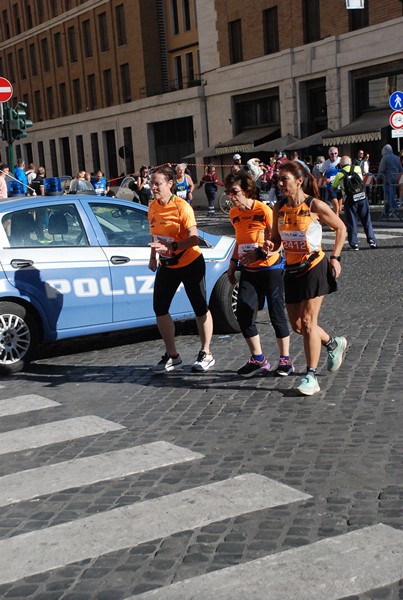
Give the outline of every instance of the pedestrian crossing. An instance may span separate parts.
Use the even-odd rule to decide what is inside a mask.
[[[14,583],[31,576],[44,574],[77,562],[136,547],[141,544],[205,526],[256,511],[306,502],[311,496],[296,489],[255,473],[241,475],[152,498],[55,525],[0,539],[0,585]],[[126,600],[187,600],[194,599],[235,600],[244,598],[282,600],[335,600],[353,594],[363,593],[398,581],[403,578],[403,532],[380,524],[370,527],[202,575],[135,596]],[[38,467],[0,477],[0,507],[67,490],[127,477],[152,470],[202,459],[203,455],[164,441],[150,443]],[[111,433],[125,431],[126,427],[93,415],[88,415],[0,433],[0,455]],[[0,417],[56,408],[61,405],[41,396],[27,395],[0,401]]]

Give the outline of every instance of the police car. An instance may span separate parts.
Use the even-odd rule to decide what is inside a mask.
[[[156,321],[153,311],[152,298],[155,275],[148,269],[150,236],[146,208],[134,202],[79,194],[47,197],[23,197],[0,202],[0,259],[2,274],[0,281],[0,373],[9,374],[21,370],[35,355],[38,345],[68,338],[154,325]],[[212,235],[199,231],[200,243],[206,262],[206,282],[209,301],[216,327],[226,333],[240,331],[235,316],[237,288],[229,284],[226,274],[235,241],[230,237]],[[174,320],[193,319],[194,315],[184,290],[180,287],[173,301],[171,313]]]

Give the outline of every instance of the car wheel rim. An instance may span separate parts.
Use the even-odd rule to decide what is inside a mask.
[[[16,315],[8,314],[0,316],[0,364],[12,364],[24,358],[28,351],[31,342],[31,338],[29,328],[23,319]]]

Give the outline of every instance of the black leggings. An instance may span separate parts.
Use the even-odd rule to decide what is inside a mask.
[[[237,303],[237,317],[242,333],[245,338],[249,338],[258,335],[258,331],[255,322],[255,316],[256,310],[260,303],[265,298],[267,299],[268,309],[271,322],[275,332],[276,338],[284,338],[289,336],[289,329],[285,311],[284,296],[283,269],[268,269],[270,270],[250,271],[241,271],[241,275]]]
[[[183,283],[187,295],[192,306],[194,312],[197,317],[205,315],[208,311],[208,306],[206,300],[205,267],[205,263],[203,255],[199,255],[193,262],[184,267],[172,268],[164,266],[160,266],[157,271],[155,279],[153,299],[153,306],[156,316],[163,316],[168,314],[171,303],[176,292],[180,284]]]

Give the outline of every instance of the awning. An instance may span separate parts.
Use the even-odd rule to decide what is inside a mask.
[[[364,113],[359,117],[347,125],[332,133],[323,137],[323,144],[327,146],[342,144],[367,142],[381,140],[381,130],[389,125],[389,119],[391,112],[390,108],[381,110],[373,111]]]
[[[263,151],[268,152],[273,152],[277,149],[283,151],[287,145],[289,145],[299,140],[300,139],[289,134],[286,135],[271,141],[267,142],[255,147],[253,150],[259,152]]]
[[[215,149],[216,155],[245,152],[247,153],[254,152],[255,148],[255,144],[274,134],[279,130],[278,125],[266,128],[258,128],[245,130],[229,140],[216,144]]]
[[[326,129],[296,141],[290,144],[283,149],[286,150],[298,150],[308,148],[312,146],[323,145],[323,139],[322,139],[325,135],[329,135],[333,134],[333,130],[329,129]]]
[[[199,157],[207,157],[216,156],[216,150],[215,146],[211,146],[207,148],[206,148],[196,151],[195,152],[184,157],[182,158],[186,159],[189,159]]]

